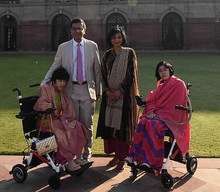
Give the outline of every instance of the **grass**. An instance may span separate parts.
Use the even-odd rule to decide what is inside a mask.
[[[219,79],[220,69],[219,63],[220,57],[219,53],[189,53],[179,52],[177,53],[168,52],[142,53],[137,54],[138,60],[140,90],[144,99],[150,91],[156,88],[156,79],[154,75],[156,64],[160,61],[165,60],[174,65],[175,75],[179,77],[187,83],[189,82],[193,85],[190,97],[194,111],[190,122],[191,126],[191,142],[190,153],[198,157],[220,157],[220,146],[219,142],[220,134],[220,112],[219,108],[220,104],[220,90],[219,92],[220,83]],[[0,54],[0,80],[2,83],[0,87],[0,154],[21,154],[21,151],[27,146],[23,134],[21,120],[14,118],[19,111],[18,99],[16,99],[17,93],[13,93],[12,89],[16,87],[20,88],[23,97],[37,94],[37,88],[29,88],[29,84],[41,82],[52,63],[55,53],[13,53],[11,54]],[[99,156],[105,155],[103,151],[103,142],[100,138],[93,141],[93,151],[94,155]],[[99,110],[100,100],[96,106],[96,112],[94,118],[94,136],[95,136]]]

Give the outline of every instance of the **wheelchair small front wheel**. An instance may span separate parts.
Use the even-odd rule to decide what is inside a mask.
[[[161,176],[161,181],[164,187],[165,187],[169,189],[173,186],[173,177],[168,173],[163,173]]]
[[[16,182],[21,183],[23,183],[27,178],[27,171],[25,167],[21,164],[19,164],[15,165],[12,169],[13,177],[14,178]]]
[[[194,174],[197,168],[197,163],[198,165],[197,158],[195,156],[191,156],[187,158],[187,162],[186,167],[189,174]]]
[[[51,175],[48,180],[48,182],[49,186],[53,189],[59,189],[61,185],[60,178],[58,174],[54,174],[56,175]]]

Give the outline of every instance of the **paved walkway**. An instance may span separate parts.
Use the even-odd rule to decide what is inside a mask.
[[[108,168],[105,166],[111,158],[98,157],[94,157],[90,160],[94,161],[93,165],[80,176],[71,176],[62,172],[61,177],[61,187],[55,191],[70,192],[116,192],[120,192],[124,191],[129,192],[166,192],[170,191],[179,192],[220,192],[220,159],[216,158],[198,158],[198,166],[197,170],[193,176],[187,174],[185,165],[176,162],[170,161],[168,168],[168,171],[174,179],[174,186],[170,189],[166,189],[161,183],[160,176],[155,176],[151,174],[145,174],[144,172],[140,172],[134,181],[130,172],[130,167],[126,166],[124,172],[118,173],[112,168]],[[36,191],[41,192],[49,192],[54,191],[48,185],[48,178],[54,173],[48,165],[42,164],[35,168],[28,171],[28,176],[26,181],[21,184],[17,183],[9,173],[9,172],[14,165],[22,163],[22,156],[0,156],[0,192],[32,192]]]

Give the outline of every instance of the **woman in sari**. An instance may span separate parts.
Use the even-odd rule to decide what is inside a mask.
[[[146,105],[137,128],[135,136],[129,151],[129,157],[125,158],[128,163],[134,163],[143,166],[152,167],[157,175],[162,167],[164,155],[164,139],[165,131],[169,128],[173,133],[179,147],[184,156],[189,149],[189,142],[190,138],[189,129],[189,123],[182,125],[175,125],[163,122],[156,118],[160,118],[170,122],[179,123],[185,122],[188,118],[188,113],[187,111],[175,109],[175,105],[181,105],[187,108],[187,92],[185,84],[183,81],[173,75],[174,71],[172,65],[164,61],[157,64],[155,75],[158,81],[156,90],[150,92],[146,99]]]
[[[126,44],[126,36],[124,30],[119,27],[113,27],[109,32],[107,38],[107,42],[111,48],[104,53],[101,65],[103,89],[103,92],[100,110],[96,137],[101,137],[104,141],[104,152],[107,154],[115,153],[114,158],[106,166],[112,167],[116,165],[116,170],[121,172],[124,168],[124,158],[128,155],[129,147],[133,138],[137,124],[139,112],[139,108],[135,101],[135,95],[139,95],[139,88],[137,76],[137,62],[136,55],[133,49],[122,46]]]
[[[69,75],[64,68],[58,68],[53,72],[52,79],[52,84],[46,84],[40,87],[39,92],[39,98],[36,103],[34,107],[35,110],[45,110],[49,108],[55,108],[55,111],[51,114],[46,116],[46,118],[42,117],[38,119],[37,129],[44,132],[51,131],[55,135],[58,145],[58,152],[57,161],[68,161],[67,169],[72,172],[80,170],[82,166],[90,162],[84,161],[79,159],[82,150],[86,141],[86,137],[88,136],[88,132],[84,125],[80,122],[75,119],[74,107],[72,102],[66,95],[62,90],[66,84],[69,78]]]

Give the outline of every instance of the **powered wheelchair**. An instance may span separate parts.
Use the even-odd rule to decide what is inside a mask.
[[[23,159],[22,164],[18,164],[14,165],[12,169],[9,173],[13,175],[14,180],[19,183],[23,183],[27,178],[27,171],[32,168],[36,167],[41,164],[44,163],[48,164],[55,172],[55,174],[50,176],[48,180],[49,186],[53,189],[58,189],[61,184],[60,180],[61,170],[65,171],[68,174],[75,176],[79,176],[83,174],[84,170],[88,169],[94,162],[90,162],[82,167],[82,168],[77,171],[71,172],[66,168],[66,161],[62,159],[62,162],[57,162],[56,157],[58,153],[57,150],[50,151],[43,155],[40,155],[36,147],[36,142],[46,139],[51,136],[51,132],[40,132],[36,129],[37,119],[38,115],[46,115],[52,113],[56,108],[50,108],[45,111],[35,111],[33,108],[39,96],[31,96],[23,98],[21,92],[19,88],[12,89],[13,92],[18,92],[18,97],[20,107],[20,111],[16,118],[21,119],[23,127],[23,132],[27,143],[27,147],[22,151]],[[29,86],[32,87],[39,86],[40,84],[37,83]],[[28,158],[25,157],[26,150],[30,154]]]
[[[197,163],[198,165],[197,158],[194,156],[190,156],[188,151],[184,156],[183,156],[178,146],[175,138],[171,130],[169,129],[165,131],[165,137],[168,137],[168,141],[164,139],[164,157],[167,160],[163,162],[163,165],[161,171],[161,181],[164,187],[168,188],[168,189],[172,187],[174,183],[173,177],[169,174],[166,168],[170,160],[176,161],[186,165],[186,168],[189,174],[194,174],[197,168]],[[131,167],[131,172],[133,176],[133,179],[136,179],[138,172],[138,170],[144,171],[148,173],[154,173],[154,171],[151,167],[142,166],[132,163],[127,163],[127,165]],[[188,100],[187,103],[188,107],[186,109],[186,107],[175,105],[175,109],[188,111],[189,115],[188,119],[185,123],[189,122],[191,118],[192,110],[192,108],[189,97],[191,85],[189,82],[186,87],[187,87],[187,96]],[[138,105],[141,106],[145,106],[145,101],[142,101],[142,97],[140,96],[136,96],[136,100]],[[166,124],[166,121],[162,119],[160,119],[160,120],[165,122]],[[173,122],[168,122],[171,123]]]

